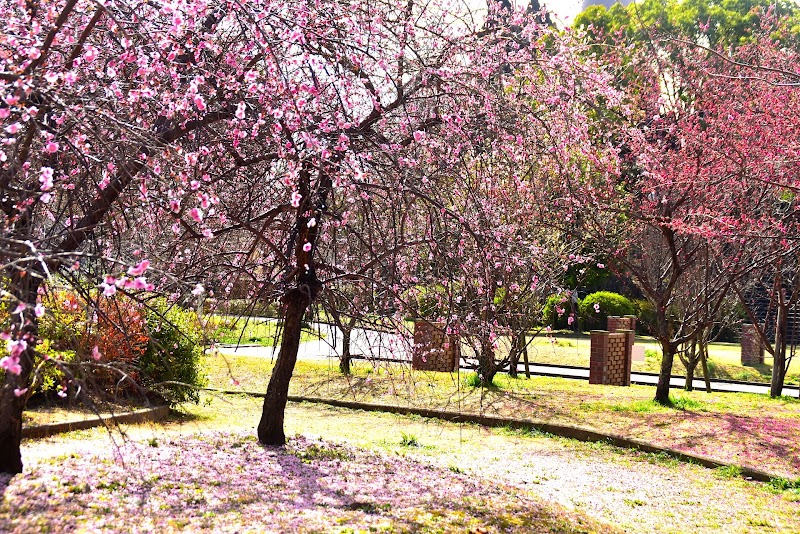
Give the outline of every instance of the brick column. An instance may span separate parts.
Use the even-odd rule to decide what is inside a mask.
[[[764,364],[764,346],[762,345],[755,326],[751,324],[743,324],[742,328],[741,343],[741,365],[747,365]]]
[[[452,336],[445,333],[446,324],[442,323],[433,323],[426,321],[415,321],[414,326],[414,342],[412,358],[412,369],[419,370],[449,372],[457,371],[460,360],[460,344],[457,336]]]
[[[593,330],[590,334],[591,345],[590,352],[590,367],[589,384],[604,384],[607,372],[607,350],[609,335],[609,331],[597,330]]]
[[[613,333],[605,331],[591,331],[590,373],[590,384],[602,384],[624,386],[629,386],[632,360],[632,350],[634,339],[634,334],[632,330],[623,330]]]
[[[624,316],[607,316],[607,330],[612,333],[622,330],[630,330],[635,331],[637,317],[634,315],[628,315]]]

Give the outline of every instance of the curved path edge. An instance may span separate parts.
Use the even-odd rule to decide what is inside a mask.
[[[489,427],[506,427],[532,429],[558,436],[585,442],[604,442],[617,447],[657,454],[665,454],[678,460],[703,466],[708,468],[735,467],[739,469],[742,477],[762,482],[766,482],[783,477],[750,467],[722,461],[706,456],[654,445],[647,442],[614,434],[601,432],[583,427],[550,423],[541,421],[463,413],[458,413],[441,410],[369,403],[326,398],[289,395],[288,400],[292,402],[309,402],[345,408],[390,413],[401,415],[414,415],[457,423],[469,423]],[[208,391],[225,394],[239,394],[263,398],[265,393],[209,388],[204,388]]]
[[[22,437],[28,439],[39,439],[62,433],[102,426],[122,424],[134,424],[159,421],[165,418],[169,412],[169,406],[159,406],[151,408],[147,408],[116,414],[103,414],[87,419],[22,427]]]

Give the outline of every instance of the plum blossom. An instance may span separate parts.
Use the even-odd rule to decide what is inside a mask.
[[[307,242],[303,245],[303,251],[308,252],[310,252],[312,248],[312,247],[311,243]]]
[[[102,357],[102,354],[97,345],[95,345],[92,350],[91,355],[91,356],[95,361],[99,361]]]
[[[205,289],[203,285],[199,283],[193,288],[194,289],[190,292],[195,296],[199,296],[205,293]]]
[[[302,196],[301,194],[296,191],[292,193],[291,198],[291,206],[294,207],[299,207]]]
[[[41,318],[45,313],[45,308],[41,303],[37,303],[34,308],[34,313],[37,318]]]
[[[141,276],[148,268],[150,264],[149,260],[145,259],[135,266],[128,269],[127,274],[133,277]]]
[[[194,208],[190,209],[190,215],[192,219],[196,222],[202,222],[204,213],[203,212],[200,208]]]
[[[40,188],[41,191],[49,191],[53,186],[53,180],[54,170],[49,167],[42,167],[41,171],[41,175],[39,180],[42,184]]]
[[[595,303],[593,307],[594,307],[595,312],[598,313],[600,312],[600,307],[599,303]]]
[[[28,390],[28,388],[15,388],[13,392],[16,397],[20,397],[26,394]]]

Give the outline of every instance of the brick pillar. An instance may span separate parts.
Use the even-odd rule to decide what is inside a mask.
[[[445,331],[446,325],[442,323],[433,323],[426,321],[415,321],[414,326],[414,342],[412,358],[412,369],[419,370],[449,372],[455,372],[458,368],[460,357],[460,344],[457,336],[447,335]]]
[[[609,332],[601,330],[593,330],[590,334],[591,345],[590,352],[590,367],[589,384],[604,384],[607,372],[607,349],[609,337]]]
[[[607,316],[607,329],[611,334],[622,330],[630,330],[635,331],[637,317],[634,315],[628,315],[624,316]]]
[[[742,326],[741,345],[741,365],[747,365],[764,364],[764,347],[761,343],[755,326],[751,324],[745,324]]]
[[[590,371],[590,384],[602,384],[624,386],[629,386],[632,360],[632,350],[634,339],[634,334],[632,330],[623,330],[613,333],[606,331],[591,331]]]
[[[635,342],[635,331],[631,329],[629,330],[620,330],[617,332],[625,334],[625,360],[623,366],[624,374],[622,378],[622,385],[626,386],[630,386],[631,382],[632,360],[632,349]],[[633,325],[635,325],[635,316],[633,319]]]

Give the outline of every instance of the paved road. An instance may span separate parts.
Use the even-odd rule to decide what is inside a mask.
[[[388,360],[402,362],[411,362],[411,339],[397,334],[360,329],[354,329],[351,342],[351,353],[360,359]],[[316,326],[325,338],[300,344],[298,359],[330,361],[337,359],[342,344],[341,333],[334,327],[324,324]],[[589,380],[589,368],[570,367],[542,364],[531,364],[530,369],[532,374],[544,376],[555,376],[576,379]],[[769,385],[749,382],[711,380],[712,391],[756,393],[769,394]],[[247,345],[233,346],[221,345],[216,348],[220,353],[272,358],[277,355],[277,348]],[[656,385],[658,376],[653,373],[632,373],[631,380],[634,384]],[[673,388],[684,388],[685,377],[673,376],[669,386]],[[784,387],[783,394],[789,396],[800,397],[800,389],[794,387]],[[702,378],[693,380],[694,389],[702,390],[706,387]],[[461,369],[468,370],[474,368],[471,362],[462,358]],[[524,367],[520,363],[519,372],[524,372]]]

